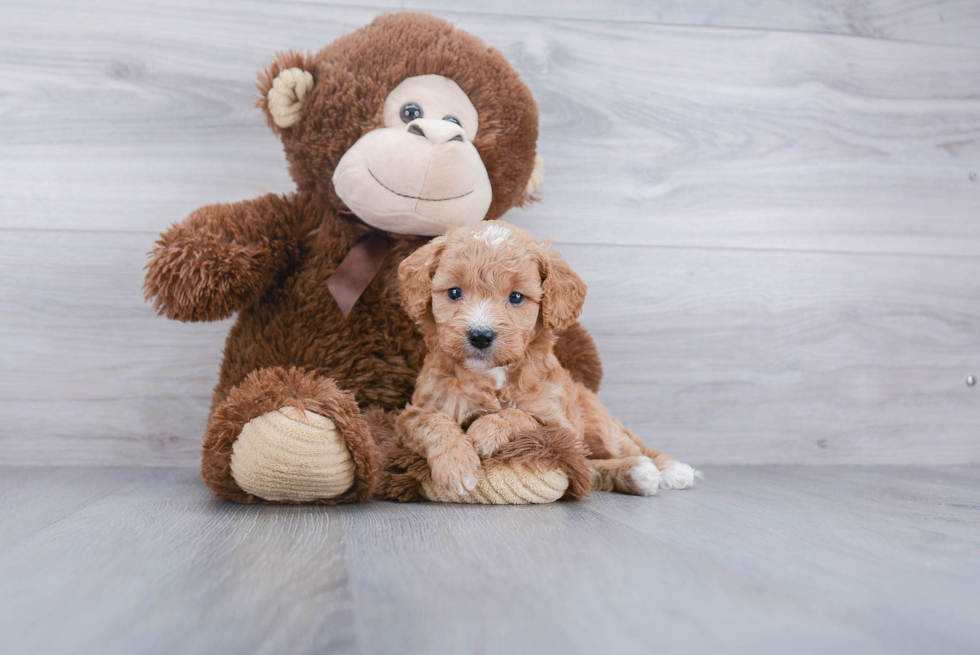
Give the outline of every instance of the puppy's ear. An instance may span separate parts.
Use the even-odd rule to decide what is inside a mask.
[[[446,242],[445,236],[441,236],[434,239],[401,262],[398,272],[402,304],[409,316],[414,320],[418,321],[429,311],[431,304],[432,279],[437,267]]]
[[[587,288],[584,282],[568,265],[558,253],[551,249],[550,244],[546,239],[543,245],[539,265],[541,272],[543,292],[541,307],[542,322],[544,326],[556,332],[560,332],[569,327],[575,322],[582,310]]]

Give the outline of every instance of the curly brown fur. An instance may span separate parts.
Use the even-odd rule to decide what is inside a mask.
[[[203,207],[163,234],[152,252],[143,288],[159,314],[181,321],[217,320],[239,313],[226,342],[202,466],[209,484],[220,496],[251,503],[233,483],[226,458],[242,424],[263,411],[273,411],[276,399],[303,404],[322,397],[326,387],[304,389],[283,381],[261,392],[245,381],[253,374],[265,380],[263,369],[295,367],[350,394],[357,404],[346,404],[352,422],[360,421],[358,407],[394,410],[408,403],[426,351],[422,336],[399,304],[397,268],[419,246],[419,241],[394,235],[395,243],[378,272],[346,318],[330,293],[326,283],[359,238],[373,229],[354,218],[332,188],[332,174],[342,155],[361,137],[381,124],[383,100],[405,77],[433,73],[453,78],[480,112],[480,131],[473,141],[488,171],[494,192],[488,220],[525,201],[524,188],[534,165],[538,111],[529,90],[499,52],[442,20],[421,14],[387,14],[314,54],[290,52],[279,55],[259,78],[260,106],[270,119],[270,127],[281,138],[297,191],[284,196],[268,195],[242,202]],[[316,81],[303,107],[303,119],[286,130],[271,120],[266,94],[280,71],[295,67],[310,72]],[[371,482],[359,474],[355,492],[343,496],[360,498]],[[584,371],[598,371],[598,361],[580,364]],[[582,331],[580,351],[589,350],[588,336]]]
[[[482,415],[471,423],[466,430],[466,435],[470,438],[477,454],[482,457],[488,457],[512,440],[516,435],[538,429],[540,425],[535,418],[523,410],[510,408],[495,413]]]
[[[340,390],[334,382],[297,368],[284,369],[276,367],[253,371],[213,412],[204,440],[202,464],[202,478],[215,494],[221,497],[243,503],[267,502],[240,489],[231,476],[231,457],[234,444],[243,426],[249,421],[271,411],[288,406],[317,413],[332,420],[342,436],[352,456],[355,470],[355,482],[353,487],[340,496],[314,502],[329,504],[369,499],[374,488],[379,456],[367,424],[362,417],[353,394]]]

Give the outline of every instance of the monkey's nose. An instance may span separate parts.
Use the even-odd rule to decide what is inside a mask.
[[[485,349],[491,345],[496,336],[495,332],[488,328],[476,328],[468,330],[468,339],[471,345],[480,350]]]
[[[406,127],[409,133],[424,137],[432,143],[436,145],[453,141],[464,141],[464,131],[460,126],[450,121],[431,119],[415,119]]]

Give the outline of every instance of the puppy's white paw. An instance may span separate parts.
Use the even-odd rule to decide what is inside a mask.
[[[636,457],[637,462],[629,473],[634,484],[634,491],[637,495],[646,496],[656,495],[659,487],[663,486],[661,474],[654,463],[649,457],[643,456]]]
[[[696,476],[695,471],[690,465],[674,460],[668,463],[660,472],[660,477],[659,484],[660,488],[677,490],[690,488],[694,485]]]

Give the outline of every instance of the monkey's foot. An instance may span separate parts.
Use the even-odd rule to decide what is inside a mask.
[[[353,487],[355,475],[354,462],[343,438],[332,420],[310,411],[302,411],[292,406],[286,406],[257,417],[246,423],[232,448],[231,463],[231,474],[238,486],[247,493],[269,501],[309,502],[314,500],[335,498]]]
[[[429,479],[421,482],[421,495],[429,501],[479,504],[537,504],[553,502],[563,497],[569,485],[568,475],[559,468],[540,470],[534,470],[525,466],[501,464],[482,470],[475,489],[464,495],[437,486]]]
[[[556,426],[546,426],[518,434],[488,457],[483,458],[476,487],[464,494],[434,484],[427,461],[413,448],[409,447],[393,433],[382,441],[388,445],[378,487],[378,496],[405,502],[423,500],[477,504],[526,504],[549,503],[561,499],[577,499],[588,495],[591,485],[591,474],[584,449],[574,433]]]
[[[202,450],[202,478],[218,496],[240,503],[280,502],[285,503],[313,502],[330,504],[367,500],[371,496],[377,474],[378,452],[354,396],[338,388],[333,381],[299,369],[274,368],[255,370],[213,410]]]

